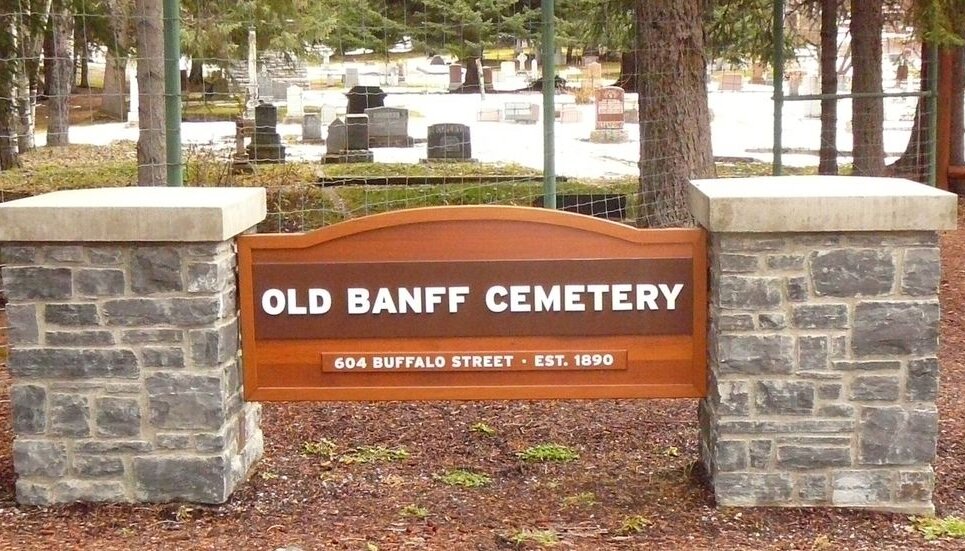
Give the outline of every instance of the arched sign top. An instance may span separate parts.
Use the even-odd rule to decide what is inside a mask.
[[[706,235],[700,229],[642,230],[581,215],[532,208],[530,207],[437,207],[372,215],[302,234],[247,235],[239,238],[239,271],[246,395],[249,399],[441,399],[698,396],[704,392],[704,327],[706,323]]]

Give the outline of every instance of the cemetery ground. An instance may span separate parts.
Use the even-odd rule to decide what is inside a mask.
[[[829,551],[843,549],[963,549],[965,541],[945,535],[944,530],[965,534],[965,523],[933,523],[900,515],[855,511],[716,508],[699,463],[695,400],[649,400],[362,403],[269,403],[264,405],[265,455],[250,477],[223,506],[207,506],[183,503],[76,505],[41,508],[19,506],[15,503],[8,373],[0,366],[0,549],[76,548],[81,549],[213,549],[478,550],[555,548],[583,550],[618,549],[756,549]],[[271,212],[264,231],[293,231],[381,210],[437,204],[494,202],[525,204],[540,193],[539,173],[517,165],[447,165],[440,168],[409,165],[370,165],[323,167],[327,175],[431,173],[453,176],[510,173],[520,177],[515,184],[320,188],[312,183],[322,169],[316,162],[257,167],[254,174],[231,176],[222,160],[197,152],[188,157],[188,181],[220,185],[261,185],[269,188]],[[961,406],[965,381],[965,203],[959,204],[959,230],[943,233],[940,423],[935,501],[939,520],[965,516],[965,410]],[[130,185],[136,171],[132,143],[120,142],[108,147],[72,146],[55,154],[41,149],[25,157],[25,168],[0,175],[0,189],[10,197],[72,186]],[[571,180],[561,184],[563,190],[605,189],[629,193],[637,186],[632,177],[610,181]],[[721,174],[765,173],[767,165],[720,165]]]

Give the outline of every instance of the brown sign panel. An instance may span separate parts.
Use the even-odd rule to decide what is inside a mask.
[[[698,229],[642,230],[575,214],[518,207],[446,207],[395,212],[353,220],[306,234],[242,236],[239,241],[240,281],[246,398],[252,400],[349,400],[543,398],[698,397],[705,393],[706,264],[704,231]]]

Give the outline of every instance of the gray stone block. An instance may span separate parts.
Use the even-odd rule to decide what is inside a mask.
[[[837,360],[847,358],[849,348],[848,345],[848,340],[847,336],[842,335],[840,336],[831,337],[831,353],[830,351],[831,358]]]
[[[0,264],[5,265],[30,265],[37,264],[39,260],[39,248],[32,246],[22,246],[10,244],[3,244],[0,248]]]
[[[781,469],[819,469],[851,466],[851,452],[850,447],[833,447],[790,445],[777,445],[776,466]]]
[[[836,400],[840,398],[843,389],[841,384],[835,383],[822,383],[817,386],[817,397],[822,400]]]
[[[792,327],[800,329],[847,329],[849,321],[847,304],[801,304],[792,306]]]
[[[757,234],[757,235],[734,233],[726,234],[713,234],[714,244],[720,251],[737,251],[760,252],[779,251],[788,248],[788,242],[785,238],[771,234]]]
[[[854,420],[836,419],[791,419],[784,420],[723,420],[718,423],[720,434],[736,435],[740,434],[747,435],[782,434],[809,433],[817,434],[848,433],[853,432],[855,425]]]
[[[149,418],[151,425],[157,428],[182,430],[197,429],[220,430],[227,416],[225,395],[222,378],[215,376],[206,376],[181,373],[160,372],[147,378],[145,382],[149,403]]]
[[[75,245],[45,245],[43,248],[45,258],[53,263],[80,263],[86,261],[86,256],[83,247]]]
[[[852,353],[858,357],[894,355],[935,355],[937,351],[940,310],[937,302],[861,302],[856,305],[854,325],[852,333]]]
[[[790,373],[793,368],[794,339],[790,336],[782,335],[722,335],[718,337],[717,354],[720,372],[726,374],[771,374]]]
[[[49,346],[62,347],[99,347],[110,346],[114,344],[114,339],[113,334],[107,331],[49,331],[45,333],[45,344]]]
[[[744,441],[737,441],[719,440],[716,444],[716,455],[714,463],[719,472],[732,472],[745,470],[747,467],[747,443]]]
[[[97,326],[100,321],[96,304],[89,303],[79,304],[69,303],[67,304],[47,304],[44,309],[44,318],[47,324],[76,327],[81,326]]]
[[[193,448],[193,442],[190,435],[173,433],[157,433],[155,439],[156,444],[159,449],[174,450],[180,450]]]
[[[839,371],[855,372],[868,371],[898,371],[901,367],[901,362],[896,360],[867,360],[865,361],[836,361],[832,363],[833,369]]]
[[[772,380],[757,381],[755,397],[755,406],[759,414],[770,415],[809,415],[813,413],[815,392],[814,383],[802,381]]]
[[[820,417],[837,418],[851,418],[855,415],[855,410],[853,406],[849,404],[837,403],[839,404],[829,404],[821,406],[816,410],[816,415]]]
[[[111,481],[96,481],[66,480],[52,484],[53,501],[57,503],[90,502],[113,502],[126,501],[126,493],[122,483]]]
[[[787,505],[791,499],[793,487],[790,473],[719,473],[714,479],[714,488],[717,501],[719,506],[740,506]]]
[[[781,255],[769,255],[766,259],[766,264],[769,269],[783,271],[798,271],[804,269],[805,259],[804,255],[790,254],[783,254]]]
[[[213,258],[227,253],[232,251],[233,243],[232,241],[194,243],[183,247],[186,256],[193,258]]]
[[[824,252],[815,252],[810,255],[809,269],[816,296],[846,297],[876,296],[890,293],[894,286],[895,278],[895,261],[890,250],[880,249],[841,249]]]
[[[63,300],[71,298],[73,290],[71,272],[70,268],[51,268],[30,266],[24,267],[8,267],[2,268],[2,278],[4,282],[7,299],[16,302],[23,302],[39,300]]]
[[[906,381],[906,400],[913,401],[933,402],[937,399],[937,395],[939,387],[939,364],[937,358],[925,358],[923,359],[910,360],[908,364],[908,375]]]
[[[221,297],[199,297],[195,298],[171,298],[170,323],[181,326],[197,326],[213,324],[223,318],[226,312],[233,311],[231,306]]]
[[[761,310],[774,309],[781,304],[782,296],[780,284],[781,280],[777,278],[771,278],[749,277],[733,275],[727,275],[719,277],[718,294],[718,302],[721,308],[726,309],[749,310]]]
[[[770,440],[753,440],[748,444],[749,460],[749,466],[753,469],[766,469],[770,465],[773,442]]]
[[[934,487],[934,474],[930,468],[925,471],[900,471],[898,474],[898,480],[895,499],[899,501],[912,502],[930,502],[932,498]]]
[[[45,388],[37,385],[15,384],[10,391],[10,398],[12,406],[12,421],[14,433],[18,435],[35,434],[44,433],[47,418],[46,411],[47,403],[46,399],[47,393]]]
[[[37,309],[34,304],[7,304],[6,309],[6,313],[9,326],[8,335],[10,344],[14,346],[19,346],[35,344],[39,344],[39,333]]]
[[[832,473],[832,505],[837,506],[858,506],[883,505],[891,500],[891,491],[893,480],[893,473],[887,471],[867,470],[855,470],[853,471],[836,471]]]
[[[46,349],[11,349],[10,354],[9,365],[11,373],[16,377],[33,378],[38,377],[68,379],[112,378],[136,378],[139,372],[136,357],[132,351],[121,349],[88,349],[48,348]]]
[[[124,260],[125,254],[125,249],[120,247],[110,246],[88,246],[87,249],[90,263],[94,265],[118,265]]]
[[[901,283],[901,292],[906,295],[917,296],[937,296],[940,280],[940,262],[939,247],[923,249],[910,249],[905,252]]]
[[[75,453],[90,454],[141,453],[146,453],[151,451],[155,448],[150,442],[139,440],[104,440],[98,441],[93,441],[78,442],[75,446]]]
[[[74,278],[75,291],[79,297],[122,296],[125,291],[124,271],[116,269],[80,269],[75,271]]]
[[[13,455],[14,468],[19,477],[41,477],[56,478],[64,476],[67,471],[67,452],[66,445],[60,442],[44,440],[25,440],[18,438],[14,440]]]
[[[124,476],[124,464],[120,457],[112,456],[89,455],[75,454],[73,461],[73,472],[80,477],[91,478],[114,477]]]
[[[170,456],[159,457],[134,457],[133,468],[137,499],[142,501],[159,502],[179,500],[214,504],[223,503],[228,497],[229,464],[223,456],[202,457]]]
[[[778,330],[785,329],[787,326],[786,316],[782,313],[762,313],[758,315],[758,322],[762,330]]]
[[[233,278],[233,273],[231,270],[230,265],[226,260],[219,262],[197,263],[189,263],[187,266],[187,291],[193,293],[216,293],[225,289],[229,283],[229,278]]]
[[[756,271],[759,265],[759,261],[758,257],[754,255],[736,254],[725,254],[727,253],[716,256],[722,273],[747,273]]]
[[[755,329],[753,314],[718,314],[715,319],[718,330],[727,332],[750,331]]]
[[[96,415],[95,419],[97,434],[102,437],[121,438],[139,436],[141,429],[141,409],[138,400],[133,398],[111,397],[104,397],[96,399]]]
[[[132,298],[134,299],[121,299],[106,301],[103,305],[103,310],[106,323],[112,326],[145,326],[167,324],[171,322],[168,312],[171,304],[165,299]]]
[[[52,393],[49,397],[49,423],[48,434],[56,436],[85,437],[90,435],[90,408],[88,398],[82,395]]]
[[[191,358],[194,365],[199,366],[216,366],[236,357],[239,346],[239,332],[236,320],[228,324],[214,329],[192,330],[189,335],[191,343]]]
[[[794,302],[803,302],[809,299],[809,288],[808,281],[806,277],[799,276],[788,278],[785,283],[785,287],[788,300]]]
[[[865,407],[861,411],[858,429],[858,463],[869,465],[929,465],[935,458],[938,429],[937,409],[928,408],[907,410],[897,406],[890,407]]]
[[[48,484],[37,483],[20,477],[16,482],[15,489],[17,502],[22,505],[35,506],[43,506],[51,504],[53,501],[52,491]]]
[[[184,331],[176,329],[135,329],[122,331],[121,341],[126,344],[175,344],[183,342],[184,338]]]
[[[749,391],[747,382],[741,381],[722,381],[716,383],[711,389],[712,395],[715,401],[717,414],[719,416],[746,416],[750,414]]]
[[[822,474],[808,474],[803,474],[798,477],[796,487],[797,487],[796,494],[799,499],[806,502],[819,503],[830,501],[830,480],[828,475]]]
[[[829,356],[829,349],[828,338],[824,336],[800,336],[798,339],[798,367],[802,370],[825,370],[828,368]]]
[[[185,363],[184,350],[180,347],[144,347],[142,350],[142,365],[146,368],[175,369],[185,368]]]
[[[862,375],[854,378],[850,386],[850,391],[849,398],[853,401],[897,401],[900,393],[900,378],[896,376]]]
[[[140,247],[134,251],[131,262],[131,288],[134,293],[150,295],[156,293],[162,293],[183,290],[181,254],[177,248],[160,246],[158,247]]]

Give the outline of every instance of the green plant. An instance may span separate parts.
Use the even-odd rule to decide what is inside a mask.
[[[598,503],[597,497],[595,493],[587,491],[588,492],[583,492],[573,495],[564,497],[562,500],[562,504],[564,508],[573,507],[586,507],[594,505]]]
[[[579,458],[579,454],[574,450],[568,446],[552,443],[545,443],[530,447],[516,454],[522,461],[531,462],[567,462],[575,460]]]
[[[935,518],[913,517],[912,521],[915,529],[922,533],[926,540],[933,540],[946,537],[949,538],[965,538],[965,519],[954,516],[949,516],[944,518]]]
[[[470,426],[469,431],[491,437],[496,435],[496,430],[486,423],[482,422],[476,422]]]
[[[429,511],[427,508],[420,506],[416,504],[409,504],[402,508],[400,514],[404,517],[417,518],[415,519],[423,520],[428,517]]]
[[[409,452],[403,448],[387,448],[383,446],[360,446],[341,455],[338,459],[339,462],[347,464],[363,464],[377,462],[385,462],[400,461],[406,459],[410,456]]]
[[[522,545],[528,543],[534,543],[543,546],[556,546],[561,541],[558,535],[553,529],[540,530],[522,529],[510,535],[507,539],[512,543],[516,545]]]
[[[451,486],[456,486],[468,488],[477,488],[486,486],[491,483],[491,478],[487,475],[463,469],[455,469],[443,473],[439,475],[435,475],[436,479],[445,484]]]
[[[646,528],[652,524],[652,521],[641,515],[634,515],[624,518],[618,530],[619,534],[626,535],[637,534],[643,532]]]
[[[324,438],[318,441],[307,441],[302,443],[302,453],[306,455],[319,456],[324,457],[330,460],[335,456],[336,444],[332,441]]]

